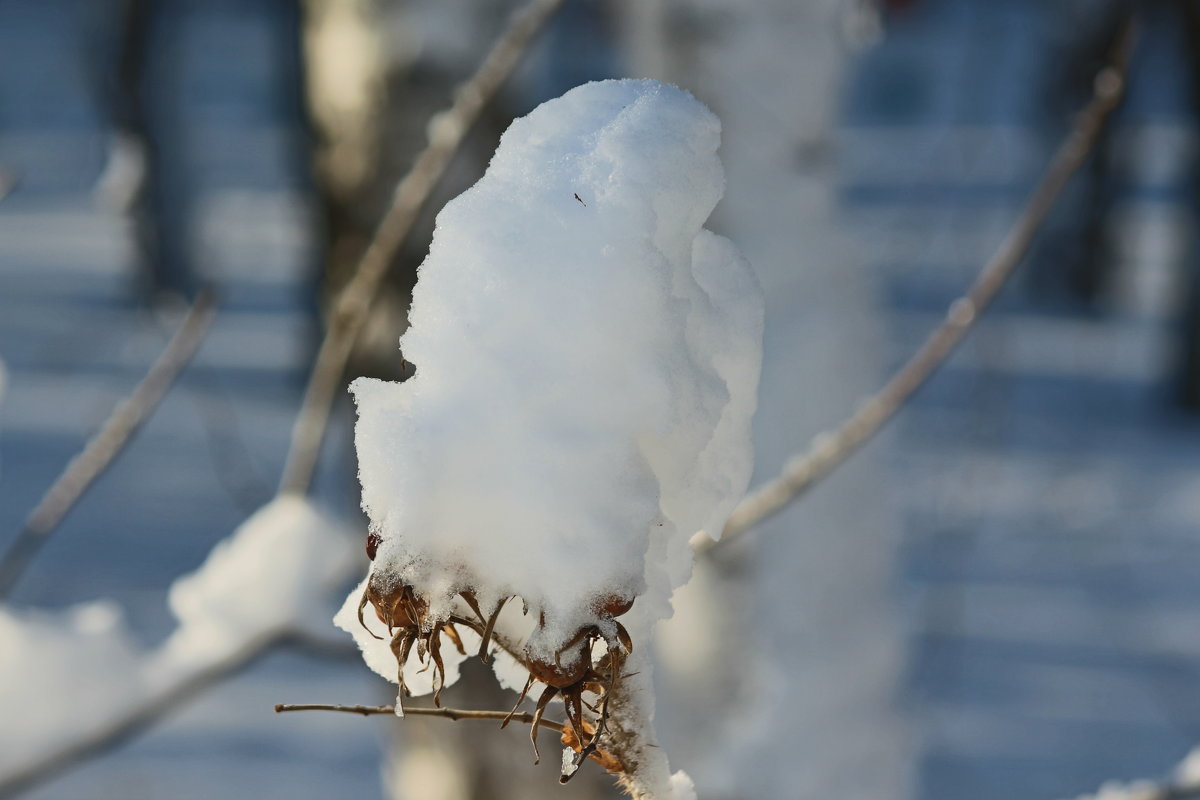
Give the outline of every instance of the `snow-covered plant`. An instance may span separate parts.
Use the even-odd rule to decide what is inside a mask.
[[[140,646],[126,624],[119,605],[102,599],[60,611],[16,610],[0,606],[0,702],[8,724],[0,724],[0,795],[24,778],[54,765],[62,748],[84,748],[124,726],[132,709],[158,707],[198,678],[240,662],[263,649],[262,642],[311,631],[323,615],[327,620],[330,592],[344,584],[355,563],[354,549],[342,526],[303,498],[283,495],[264,506],[215,546],[201,566],[173,582],[168,600],[177,623],[170,636],[152,650]]]
[[[750,430],[761,360],[762,298],[751,269],[730,242],[702,228],[723,192],[718,119],[685,91],[651,81],[607,81],[581,86],[512,123],[482,180],[443,209],[414,293],[409,329],[399,342],[416,375],[402,384],[360,379],[351,386],[358,406],[356,441],[373,568],[338,616],[338,624],[355,635],[371,668],[399,683],[398,714],[406,694],[437,693],[457,677],[457,666],[469,653],[492,654],[501,683],[537,697],[538,718],[555,696],[566,704],[564,779],[589,755],[619,774],[636,797],[685,797],[691,781],[670,774],[653,740],[647,640],[655,623],[671,614],[670,595],[691,575],[690,537],[700,529],[716,535],[748,483],[752,461]]]

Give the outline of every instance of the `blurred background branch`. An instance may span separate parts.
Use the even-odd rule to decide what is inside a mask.
[[[490,50],[474,75],[454,92],[453,106],[428,121],[429,143],[394,191],[392,202],[346,286],[337,297],[293,429],[292,442],[281,480],[280,492],[306,492],[309,486],[318,460],[335,394],[341,389],[344,372],[356,340],[363,327],[379,287],[387,271],[426,202],[477,118],[528,50],[547,22],[562,5],[563,0],[532,0],[516,14]]]
[[[700,531],[692,540],[693,549],[700,553],[748,529],[785,508],[832,471],[877,433],[950,356],[1024,259],[1070,179],[1090,157],[1110,115],[1118,107],[1125,91],[1136,26],[1132,20],[1126,22],[1113,46],[1110,64],[1095,76],[1093,99],[1078,116],[1074,127],[1059,148],[1010,231],[966,293],[952,302],[943,321],[929,336],[921,347],[889,380],[881,390],[861,404],[854,414],[838,427],[817,435],[808,451],[789,460],[783,474],[752,491],[733,511],[719,541]]]
[[[340,388],[347,360],[381,280],[418,214],[463,141],[468,130],[562,4],[562,0],[531,0],[505,27],[474,74],[455,90],[452,107],[429,121],[429,143],[393,192],[393,201],[354,274],[337,301],[293,430],[293,444],[284,467],[280,493],[308,493],[336,389]],[[107,425],[50,491],[0,565],[0,592],[11,587],[48,533],[103,469],[163,395],[180,368],[194,352],[212,316],[212,295],[206,290],[199,295],[184,325],[129,402],[120,406]],[[115,715],[107,724],[81,738],[71,737],[0,780],[0,797],[22,791],[130,739],[185,702],[235,674],[294,635],[292,630],[283,627],[248,640],[231,656],[186,673]]]
[[[130,396],[119,403],[79,454],[71,460],[27,518],[20,532],[7,546],[0,557],[0,601],[7,597],[29,563],[54,530],[97,479],[119,455],[137,431],[154,412],[176,379],[196,353],[215,315],[215,292],[206,288],[194,300],[175,334]]]

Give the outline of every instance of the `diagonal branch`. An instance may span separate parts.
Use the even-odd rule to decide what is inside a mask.
[[[140,427],[154,412],[171,386],[195,354],[215,315],[215,295],[207,288],[198,295],[179,328],[132,394],[120,403],[78,455],[72,459],[27,518],[21,531],[0,556],[0,601],[9,594],[38,550],[100,475],[110,466]]]
[[[791,460],[780,475],[752,492],[735,508],[724,528],[722,541],[742,532],[782,510],[852,455],[888,422],[949,357],[1021,262],[1068,181],[1090,156],[1111,113],[1118,107],[1124,95],[1128,66],[1136,29],[1131,19],[1120,30],[1107,66],[1096,75],[1092,100],[1079,114],[1074,127],[1058,149],[1017,220],[967,292],[950,304],[946,317],[905,365],[873,396],[837,428],[817,435],[807,451]],[[692,544],[696,552],[704,552],[717,543],[702,531],[693,537]]]
[[[293,430],[291,446],[281,479],[280,492],[306,493],[315,470],[336,391],[340,388],[345,366],[381,282],[424,205],[477,118],[526,53],[547,22],[561,6],[565,0],[531,0],[510,23],[472,77],[456,90],[452,106],[429,121],[429,142],[395,190],[390,207],[348,283],[335,302],[327,332],[317,356]]]

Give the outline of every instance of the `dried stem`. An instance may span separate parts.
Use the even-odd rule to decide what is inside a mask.
[[[305,493],[312,480],[335,395],[340,386],[346,364],[382,280],[420,212],[478,116],[529,49],[535,38],[565,0],[532,0],[513,19],[472,77],[457,89],[452,106],[429,121],[429,142],[394,192],[392,203],[349,281],[336,300],[292,433],[291,445],[279,489],[280,493]]]
[[[131,395],[120,403],[78,455],[72,459],[27,518],[21,531],[0,556],[0,600],[7,597],[38,550],[100,475],[110,466],[142,424],[152,415],[173,383],[195,354],[215,315],[215,297],[211,290],[206,289],[199,294],[177,331]]]
[[[502,721],[507,718],[526,724],[531,724],[534,719],[533,713],[521,712],[510,715],[508,711],[490,711],[447,708],[417,708],[405,706],[404,711],[405,716],[422,716],[443,718],[456,721],[461,720],[493,720]],[[365,716],[376,715],[395,715],[395,706],[374,706],[323,704],[276,704],[275,711],[279,713],[297,711],[327,711],[358,714]],[[566,730],[565,724],[542,718],[538,721],[539,726],[551,729],[562,735]]]
[[[780,476],[753,491],[736,507],[723,530],[722,542],[777,513],[834,470],[888,422],[945,361],[983,313],[1021,261],[1067,183],[1092,152],[1109,117],[1123,98],[1136,25],[1130,20],[1121,28],[1108,64],[1095,78],[1093,98],[1078,116],[1075,125],[1054,156],[1005,239],[985,265],[968,291],[950,304],[945,320],[933,331],[921,347],[884,386],[838,428],[816,435],[808,451],[790,460]],[[704,552],[717,543],[704,533],[697,533],[691,541],[696,552]]]

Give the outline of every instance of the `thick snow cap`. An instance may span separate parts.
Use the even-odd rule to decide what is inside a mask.
[[[542,105],[507,129],[483,179],[443,208],[415,289],[409,329],[399,342],[404,356],[416,366],[416,376],[401,384],[359,378],[351,387],[359,409],[356,438],[364,505],[380,542],[373,570],[387,570],[429,600],[433,616],[448,614],[454,593],[472,588],[485,608],[501,597],[519,594],[535,617],[545,615],[539,634],[548,653],[595,617],[597,598],[639,596],[626,626],[670,615],[668,596],[690,574],[689,536],[700,528],[716,534],[748,483],[752,458],[750,432],[761,360],[762,300],[754,275],[732,243],[701,228],[724,191],[717,118],[688,93],[652,80],[589,83]]]

